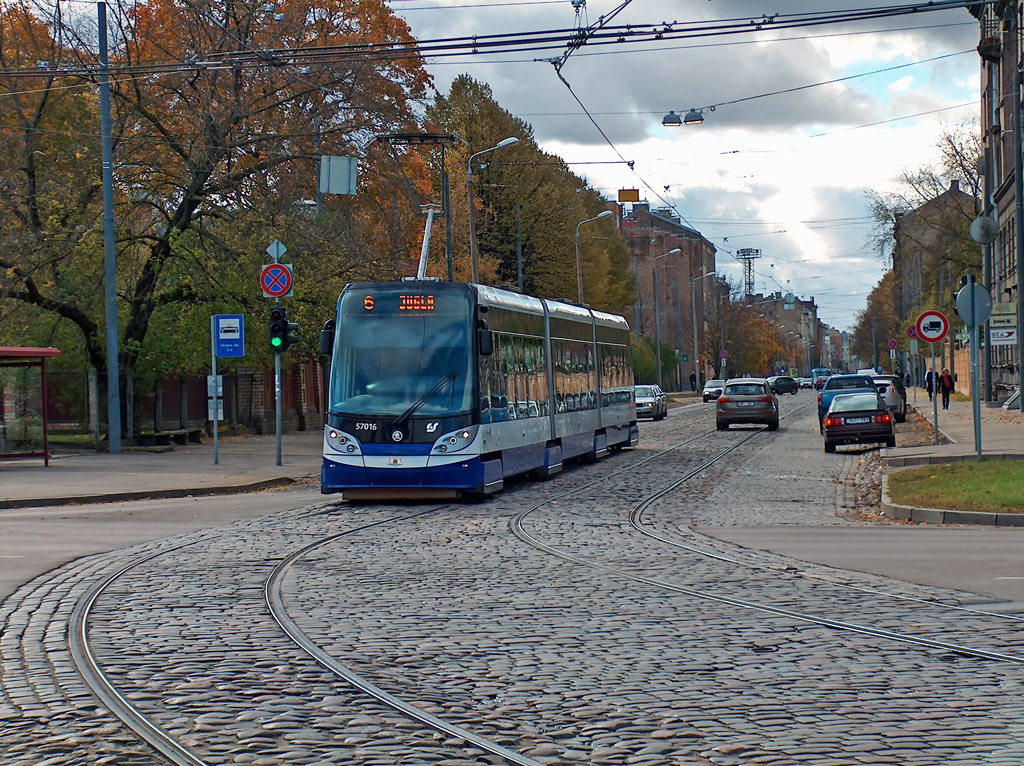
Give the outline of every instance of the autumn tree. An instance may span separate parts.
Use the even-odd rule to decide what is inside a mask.
[[[982,145],[976,122],[967,121],[943,130],[937,145],[941,158],[937,165],[904,171],[900,176],[897,192],[887,194],[871,191],[869,198],[875,224],[870,245],[894,273],[895,283],[892,294],[897,312],[903,320],[918,315],[923,307],[951,309],[953,291],[967,271],[980,269],[980,248],[969,236],[970,222],[981,213],[983,179],[979,171]]]
[[[119,319],[122,370],[130,374],[140,367],[203,364],[210,311],[237,309],[263,314],[255,279],[266,247],[275,237],[285,242],[303,284],[292,314],[325,317],[348,278],[395,277],[419,239],[419,211],[410,206],[401,178],[423,183],[425,169],[413,159],[400,170],[370,164],[354,197],[315,199],[316,159],[323,154],[377,159],[367,147],[375,135],[416,126],[412,103],[425,94],[429,82],[405,24],[380,0],[282,0],[276,3],[155,0],[112,7],[110,25]],[[5,6],[0,19],[0,50],[5,66],[0,85],[6,92],[0,150],[8,157],[0,200],[9,213],[0,224],[5,246],[0,254],[0,311],[15,314],[34,327],[75,327],[88,363],[105,372],[98,120],[94,26],[56,14],[45,23],[21,7]]]

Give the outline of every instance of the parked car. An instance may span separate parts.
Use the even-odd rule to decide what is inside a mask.
[[[894,420],[887,405],[878,393],[853,393],[837,395],[833,398],[823,420],[824,452],[835,453],[837,445],[875,443],[883,443],[888,447],[895,447]]]
[[[896,421],[900,423],[905,422],[907,413],[906,390],[905,385],[898,375],[876,375],[872,378],[875,383],[878,392],[887,404]]]
[[[823,419],[834,397],[841,394],[860,393],[867,393],[878,394],[873,380],[870,376],[862,374],[847,374],[845,375],[831,375],[824,383],[818,394],[818,403],[819,431],[823,433]]]
[[[713,379],[707,381],[704,386],[702,392],[702,397],[704,402],[711,400],[717,399],[722,392],[725,385],[725,381],[720,379]]]
[[[716,403],[716,425],[718,430],[725,430],[734,424],[764,423],[770,430],[777,430],[779,426],[779,405],[777,397],[765,379],[751,378],[736,378],[728,381]]]
[[[797,380],[793,377],[782,375],[766,378],[773,392],[777,394],[789,393],[795,395],[798,391],[800,386]]]
[[[658,385],[636,385],[634,389],[634,394],[637,417],[649,417],[655,420],[664,419],[667,415],[667,396]]]

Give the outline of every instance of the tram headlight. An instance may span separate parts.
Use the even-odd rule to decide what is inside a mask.
[[[325,428],[325,451],[343,452],[349,454],[357,454],[361,453],[359,442],[352,436],[336,428],[329,426]]]
[[[477,436],[478,426],[471,426],[457,431],[442,435],[435,443],[433,448],[433,452],[441,453],[456,452],[469,446]]]

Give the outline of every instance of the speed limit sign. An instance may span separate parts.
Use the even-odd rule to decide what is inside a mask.
[[[942,312],[934,311],[926,311],[921,314],[916,323],[917,334],[920,339],[930,343],[935,343],[944,339],[948,333],[949,327],[949,323],[947,318]]]

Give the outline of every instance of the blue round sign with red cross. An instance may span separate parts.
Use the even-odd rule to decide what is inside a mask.
[[[260,283],[264,297],[276,298],[287,297],[291,294],[293,287],[292,273],[290,264],[275,263],[264,266],[260,275]]]

